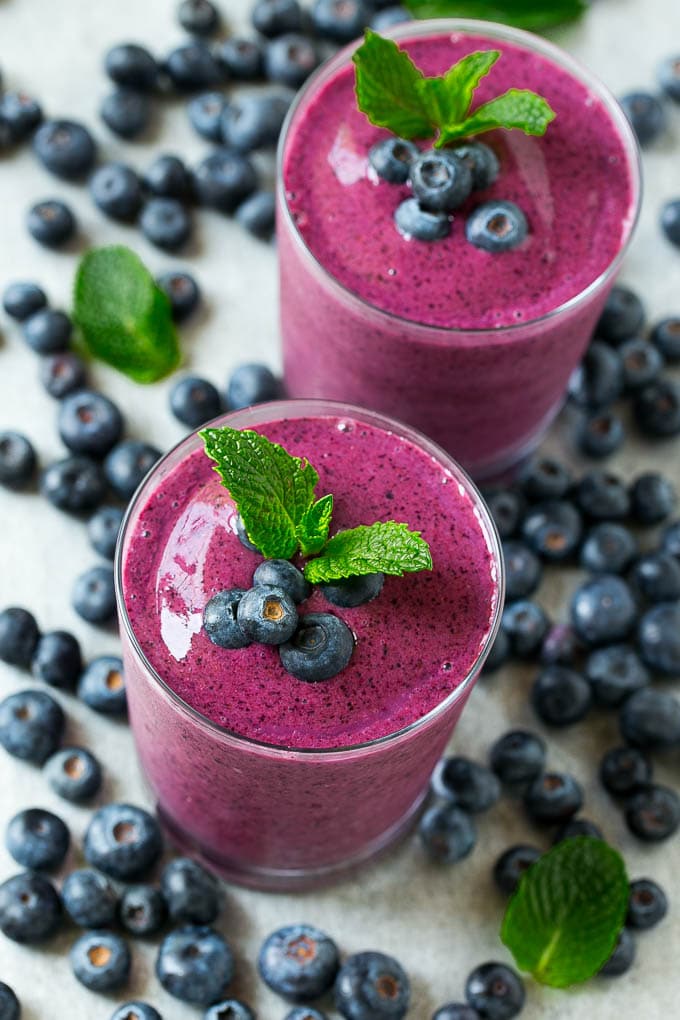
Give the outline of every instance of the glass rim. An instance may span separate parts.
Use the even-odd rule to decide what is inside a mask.
[[[559,46],[530,32],[495,22],[475,19],[440,18],[408,21],[392,27],[383,33],[387,37],[398,40],[438,33],[456,33],[479,34],[510,41],[549,58],[599,97],[616,128],[627,155],[633,194],[625,222],[626,232],[618,252],[598,276],[572,297],[539,316],[498,326],[472,327],[440,326],[407,318],[369,302],[335,277],[310,249],[299,230],[290,210],[283,181],[283,160],[288,137],[296,114],[316,87],[339,68],[348,63],[353,53],[363,41],[360,37],[323,62],[309,77],[295,96],[284,120],[277,147],[276,168],[276,191],[279,206],[298,248],[317,274],[331,288],[363,309],[368,309],[376,316],[440,337],[489,336],[500,337],[547,322],[578,307],[609,282],[618,270],[628,250],[640,216],[642,200],[642,169],[640,149],[632,127],[615,96],[600,78]]]
[[[339,747],[319,748],[294,747],[262,741],[236,733],[217,723],[190,705],[171,688],[149,661],[138,640],[128,614],[123,593],[124,548],[133,516],[147,497],[158,472],[181,452],[198,448],[198,429],[178,441],[150,470],[128,504],[116,544],[114,571],[115,591],[119,625],[124,631],[139,665],[161,690],[188,716],[220,737],[238,745],[284,757],[325,758],[366,751],[401,739],[408,734],[425,727],[442,715],[467,692],[484,664],[499,630],[505,595],[505,571],[500,538],[494,521],[476,485],[460,465],[441,447],[412,427],[382,414],[342,402],[319,399],[287,399],[269,402],[221,415],[200,427],[215,427],[227,424],[243,428],[272,421],[272,414],[287,420],[305,415],[351,417],[390,431],[412,442],[443,465],[465,489],[480,514],[480,524],[496,569],[496,596],[489,628],[475,660],[463,679],[447,696],[424,715],[398,730],[370,740]]]

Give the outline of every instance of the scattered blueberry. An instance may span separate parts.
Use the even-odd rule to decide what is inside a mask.
[[[400,203],[394,214],[395,223],[398,230],[406,239],[413,239],[421,241],[431,241],[443,238],[451,232],[451,222],[447,214],[442,211],[429,211],[422,208],[416,198],[408,198]]]
[[[624,639],[631,630],[637,615],[637,608],[629,586],[617,575],[602,574],[588,581],[575,590],[571,600],[571,620],[578,637],[588,646],[612,643]]]
[[[642,658],[651,669],[662,674],[673,677],[680,676],[680,606],[674,603],[656,605],[645,612],[641,618],[638,628],[638,642]]]
[[[74,609],[81,618],[92,624],[104,624],[115,620],[116,614],[115,588],[113,571],[109,566],[97,565],[78,575],[72,587],[71,594],[71,602]]]
[[[33,675],[51,686],[67,689],[74,689],[82,668],[82,657],[79,643],[75,636],[69,632],[58,630],[43,634],[39,640],[31,664]]]
[[[469,814],[455,803],[442,803],[429,808],[421,818],[418,831],[422,843],[429,857],[436,862],[450,864],[462,859],[472,851],[476,843],[477,837],[474,821]]]
[[[227,382],[226,395],[227,403],[230,410],[238,410],[253,405],[276,399],[280,394],[280,382],[267,366],[259,363],[244,363],[234,369]]]
[[[231,37],[221,42],[217,52],[218,58],[225,68],[230,78],[237,81],[251,81],[259,79],[263,73],[263,50],[259,41],[253,38]]]
[[[24,690],[8,696],[0,703],[0,743],[6,751],[15,757],[40,765],[55,752],[59,745],[65,724],[64,712],[58,702],[46,692],[34,690]]]
[[[0,118],[8,128],[11,142],[16,144],[26,140],[40,124],[43,118],[43,113],[40,104],[30,96],[22,92],[7,92],[0,96]]]
[[[248,157],[240,153],[224,148],[217,148],[199,163],[194,172],[194,187],[197,199],[200,204],[227,213],[232,213],[241,202],[254,192],[257,186],[257,175],[253,165]]]
[[[622,574],[632,562],[638,550],[637,540],[630,530],[621,524],[606,521],[592,527],[587,534],[580,551],[580,565],[594,574]]]
[[[663,368],[664,360],[659,349],[654,344],[639,338],[631,338],[623,343],[619,350],[622,365],[624,390],[628,392],[636,391],[656,379]]]
[[[146,48],[136,44],[121,44],[113,47],[107,52],[105,59],[105,70],[110,79],[119,85],[142,91],[153,91],[158,83],[159,70],[157,62]]]
[[[490,770],[474,761],[462,756],[455,756],[442,759],[432,775],[432,786],[435,793],[453,801],[466,812],[477,813],[487,811],[500,797],[500,784],[496,775]]]
[[[471,213],[466,222],[466,236],[469,242],[475,246],[491,253],[497,253],[516,248],[526,239],[529,230],[526,218],[521,209],[512,202],[497,199],[482,204]]]
[[[60,437],[64,443],[73,453],[90,455],[94,457],[104,456],[118,442],[123,430],[123,419],[119,410],[111,400],[96,391],[80,390],[66,397],[60,404],[58,415],[58,425]]]
[[[215,386],[207,380],[194,376],[188,376],[180,379],[174,384],[170,392],[170,407],[173,414],[179,421],[193,429],[198,428],[219,415],[222,410],[222,402],[219,392]]]
[[[221,935],[207,926],[185,926],[165,936],[160,946],[156,963],[156,974],[162,986],[167,992],[180,1000],[206,1006],[222,998],[233,977],[234,961],[232,951]]]
[[[33,313],[23,324],[23,335],[27,344],[38,354],[50,354],[62,352],[68,347],[71,338],[72,328],[71,320],[64,312],[48,308],[44,308]]]
[[[665,203],[662,209],[661,218],[661,226],[664,233],[668,240],[676,247],[680,247],[680,199],[675,199]]]
[[[238,152],[245,153],[276,145],[284,121],[290,105],[290,95],[279,92],[270,95],[248,94],[233,97],[222,117],[222,139],[225,145]],[[204,175],[209,178],[212,173],[211,169]]]
[[[49,395],[59,400],[86,386],[86,367],[82,359],[70,351],[44,356],[40,362],[40,379],[45,389]]]
[[[131,963],[130,951],[126,943],[119,935],[104,930],[88,932],[80,936],[70,949],[69,957],[74,976],[86,987],[96,992],[110,991],[121,987],[128,979]]]
[[[264,53],[264,68],[266,76],[270,81],[295,89],[299,88],[319,64],[321,59],[315,43],[305,36],[295,33],[289,33],[279,36],[267,43]]]
[[[221,138],[221,117],[228,104],[225,95],[220,92],[213,91],[201,94],[190,100],[187,106],[187,112],[191,126],[202,137],[210,141],[220,142]]]
[[[384,574],[379,572],[371,574],[359,575],[324,583],[319,586],[325,598],[334,605],[344,608],[352,608],[366,603],[377,597],[382,590],[384,583]]]
[[[583,801],[583,794],[580,786],[570,775],[548,772],[536,779],[527,790],[524,801],[528,814],[533,821],[546,825],[564,823],[581,809]]]
[[[220,890],[216,878],[194,860],[184,857],[172,859],[165,867],[161,876],[161,889],[171,920],[177,922],[196,924],[209,924],[215,920],[220,911]]]
[[[20,1004],[12,988],[4,982],[0,981],[0,1017],[4,1020],[20,1020],[21,1010]]]
[[[230,998],[215,1004],[207,1009],[202,1020],[256,1020],[254,1012],[243,1001]],[[317,1020],[316,1014],[316,1010],[307,1011],[308,1020]],[[300,1010],[300,1020],[304,1020],[305,1012]],[[318,1017],[324,1020],[323,1016],[319,1012]],[[287,1016],[291,1017],[292,1013]]]
[[[91,177],[89,186],[92,198],[98,208],[106,215],[113,219],[128,222],[136,220],[143,201],[141,183],[137,174],[132,168],[121,162],[110,162],[99,167]]]
[[[242,594],[237,606],[237,624],[245,636],[250,640],[267,644],[280,645],[290,640],[298,625],[298,616],[292,596],[283,588],[259,584]]]
[[[658,523],[669,517],[675,508],[677,501],[677,495],[674,485],[662,474],[655,472],[646,472],[636,477],[631,487],[631,512],[636,521],[644,525],[650,525]]]
[[[181,0],[178,9],[178,20],[181,27],[189,33],[200,36],[209,36],[215,33],[219,25],[220,20],[218,11],[211,0]]]
[[[76,220],[69,206],[61,200],[49,199],[34,204],[29,210],[26,223],[28,231],[35,240],[49,248],[58,248],[70,240],[76,233]]]
[[[476,967],[468,976],[465,987],[465,994],[468,1001],[486,1020],[510,1020],[521,1012],[525,999],[524,985],[520,977],[512,968],[500,963],[489,962]]]
[[[549,500],[530,507],[525,516],[522,526],[522,535],[531,549],[548,562],[558,562],[567,559],[577,550],[582,534],[582,521],[581,516],[573,504],[565,500]]]
[[[644,147],[657,139],[667,129],[667,118],[663,105],[657,96],[641,91],[625,94],[620,99],[621,105],[632,126],[640,145]]]
[[[522,730],[511,730],[495,741],[490,750],[490,766],[503,784],[513,788],[521,788],[537,779],[543,772],[546,760],[546,747],[542,738],[535,734]]]
[[[648,671],[633,647],[626,644],[615,644],[596,649],[589,654],[584,667],[585,674],[590,684],[594,699],[598,704],[608,707],[618,707],[632,694],[648,685],[651,679]]]
[[[392,184],[404,184],[408,179],[411,166],[420,155],[420,150],[413,142],[397,137],[390,136],[381,140],[373,145],[369,151],[368,156],[370,165],[379,177]]]
[[[134,440],[124,440],[113,447],[108,454],[104,462],[104,472],[108,482],[112,489],[119,498],[125,501],[130,500],[145,477],[161,456],[160,451],[154,446],[145,442]]]
[[[638,930],[646,930],[653,927],[664,918],[668,910],[668,900],[663,890],[657,883],[650,879],[643,878],[630,882],[630,895],[626,922],[628,926]]]
[[[162,850],[162,840],[158,823],[147,811],[129,804],[113,803],[102,807],[94,813],[85,834],[83,847],[85,857],[89,864],[115,879],[125,881],[142,877],[157,862]]]
[[[28,808],[11,817],[6,829],[5,842],[7,849],[16,862],[26,869],[37,870],[52,870],[59,867],[65,858],[70,842],[70,833],[63,820],[51,812],[38,808]]]
[[[154,159],[143,175],[143,186],[152,195],[163,198],[170,198],[182,201],[188,200],[191,190],[191,177],[185,165],[179,157],[169,154],[162,154]]]
[[[557,830],[553,839],[553,846],[567,839],[582,836],[603,840],[603,832],[598,825],[588,819],[580,817],[570,819]]]
[[[472,174],[466,162],[458,157],[454,152],[431,150],[418,155],[409,165],[409,177],[414,194],[422,208],[430,212],[450,212],[462,204],[469,196],[472,189]]]
[[[680,702],[670,693],[648,687],[636,692],[627,699],[622,707],[619,719],[621,734],[626,743],[643,750],[662,750],[680,745]]]
[[[561,500],[566,497],[573,483],[572,474],[566,466],[553,458],[545,457],[540,457],[532,460],[522,473],[520,479],[522,490],[528,499],[533,502],[540,502],[552,500]]]
[[[542,721],[548,725],[558,727],[572,725],[585,717],[590,709],[593,697],[590,684],[581,674],[565,666],[553,665],[543,669],[536,679],[531,690],[530,699],[536,713]]]
[[[125,684],[122,659],[114,656],[99,656],[91,661],[81,675],[78,686],[78,697],[91,708],[104,714],[115,715],[124,715],[127,707],[126,699]]]
[[[92,169],[96,156],[96,149],[94,141],[88,129],[82,124],[67,120],[47,120],[39,127],[33,138],[33,148],[36,155],[45,168],[56,176],[67,179],[81,178]]]
[[[349,627],[339,618],[331,614],[319,613],[312,613],[300,617],[298,627],[291,640],[279,645],[280,659],[284,669],[298,679],[312,683],[329,679],[341,672],[348,664],[354,650],[354,637]]]
[[[626,797],[649,784],[652,778],[652,768],[651,764],[642,752],[634,748],[626,747],[615,747],[606,752],[601,761],[599,774],[602,784],[611,795],[617,797]]]
[[[29,282],[16,282],[8,285],[3,292],[3,307],[6,313],[18,321],[23,321],[30,317],[33,313],[47,306],[47,299],[43,290],[36,284]]]
[[[224,72],[216,57],[208,46],[198,40],[180,45],[172,50],[165,59],[163,66],[174,87],[180,92],[189,92],[213,89],[224,82]]]
[[[281,588],[288,593],[295,603],[301,603],[311,595],[312,587],[306,580],[303,574],[294,564],[287,560],[278,560],[265,560],[257,566],[253,576],[253,583],[257,586],[271,586]]]
[[[93,510],[102,503],[106,495],[106,480],[100,465],[88,457],[70,456],[45,467],[40,480],[40,490],[44,497],[58,509],[74,514],[81,514]]]
[[[101,766],[93,754],[84,747],[64,747],[51,756],[44,765],[44,772],[49,785],[55,793],[67,800],[78,803],[96,795],[101,788],[102,778]]]
[[[410,1000],[410,982],[402,967],[394,958],[379,952],[364,952],[349,956],[340,969],[335,984],[335,1006],[346,1020],[402,1020],[408,1011]]]
[[[644,435],[653,438],[667,438],[680,434],[680,388],[674,380],[662,377],[645,387],[638,395],[633,407],[634,416],[640,430]]]
[[[66,876],[62,888],[62,898],[65,909],[75,924],[81,928],[94,929],[107,927],[115,922],[118,908],[118,893],[109,878],[91,868],[81,868],[71,872]]]
[[[672,364],[680,362],[680,317],[668,317],[658,322],[653,328],[650,335],[651,342],[658,348],[665,359]]]
[[[645,309],[638,295],[629,288],[623,285],[615,285],[609,293],[604,309],[596,326],[595,335],[610,344],[618,345],[624,341],[639,334],[644,324],[645,318]]]
[[[88,538],[94,550],[107,559],[113,560],[117,539],[125,513],[118,507],[110,505],[99,507],[89,520],[87,526]]]
[[[137,1000],[133,1000],[125,1003],[117,1008],[109,1019],[112,1020],[162,1020],[161,1016],[156,1009],[147,1003]]]
[[[577,434],[577,444],[579,449],[584,455],[593,459],[605,459],[621,448],[625,440],[625,431],[622,419],[615,411],[605,409],[584,417],[580,423]]]
[[[668,97],[675,101],[680,101],[680,57],[676,56],[672,56],[664,59],[659,66],[658,72],[659,82],[663,90]]]
[[[502,618],[502,627],[508,637],[512,653],[520,658],[530,658],[538,652],[550,628],[550,620],[541,606],[536,603],[526,599],[519,599],[504,608]]]
[[[62,905],[58,894],[51,883],[44,877],[34,872],[27,871],[9,878],[0,885],[0,929],[6,937],[20,943],[33,943],[45,940],[54,934],[60,924],[62,916]]]
[[[483,664],[482,672],[486,674],[495,672],[507,661],[510,656],[510,642],[506,632],[501,629],[497,633]]]
[[[254,236],[262,240],[269,240],[275,229],[275,214],[276,202],[273,191],[259,190],[254,192],[238,206],[235,215],[236,221],[246,230]]]
[[[297,0],[258,0],[252,9],[251,16],[253,25],[259,33],[268,38],[273,38],[288,32],[295,32],[303,29],[303,19],[302,10]]]
[[[623,390],[623,367],[620,353],[604,342],[595,340],[589,346],[582,360],[571,376],[568,386],[568,393],[571,401],[579,407],[592,411],[600,410],[608,406],[620,396]]]
[[[37,465],[37,458],[33,445],[27,437],[20,433],[8,430],[0,432],[0,485],[17,490],[25,488],[32,481]]]
[[[189,212],[181,202],[173,198],[152,197],[144,206],[139,219],[139,224],[143,234],[149,242],[162,249],[171,252],[177,251],[185,245],[191,236],[192,228],[192,222]]]
[[[662,551],[641,556],[635,563],[631,572],[631,581],[636,592],[644,599],[651,603],[668,602],[680,599],[680,562],[670,554]]]
[[[108,94],[101,103],[99,112],[102,120],[110,130],[120,137],[126,139],[134,139],[148,128],[151,118],[152,107],[149,97],[146,93],[128,88],[119,88]]]
[[[628,928],[624,927],[619,934],[613,952],[605,964],[601,967],[599,972],[600,976],[612,977],[619,976],[629,970],[634,960],[636,952],[635,940]]]
[[[645,842],[656,842],[664,840],[674,834],[680,826],[680,798],[674,790],[661,785],[649,784],[632,794],[626,804],[625,813],[625,821],[631,832]]]
[[[512,537],[516,534],[526,509],[526,504],[523,496],[519,491],[512,489],[494,489],[484,491],[484,498],[502,540]]]
[[[493,873],[494,880],[500,891],[507,895],[512,895],[516,890],[523,875],[532,864],[541,857],[542,851],[532,845],[515,845],[503,852],[495,862]]]
[[[318,928],[305,924],[297,924],[280,928],[269,935],[263,943],[258,956],[258,969],[263,981],[277,994],[290,1001],[297,1002],[307,1002],[323,996],[333,985],[339,966],[339,955],[337,947],[331,938]]]
[[[27,610],[20,607],[10,607],[0,612],[0,660],[26,669],[31,662],[40,638],[40,632],[34,616]]]
[[[165,922],[167,914],[167,906],[161,890],[154,886],[143,884],[139,884],[125,887],[120,900],[118,915],[121,925],[131,934],[135,936],[143,936],[156,934],[162,927]]]
[[[554,665],[573,666],[579,657],[581,650],[581,645],[572,627],[568,624],[553,624],[547,633],[542,644],[539,657],[542,664],[550,666]]]
[[[680,521],[676,521],[665,528],[661,538],[661,547],[664,551],[668,552],[676,558],[680,558]]]
[[[497,178],[500,171],[500,163],[493,149],[481,141],[471,141],[455,147],[452,151],[454,155],[465,163],[472,175],[472,190],[483,190],[491,186]]]

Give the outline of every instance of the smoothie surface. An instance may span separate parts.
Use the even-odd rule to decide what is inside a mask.
[[[363,606],[343,610],[328,603],[318,590],[298,608],[301,613],[321,611],[339,614],[355,632],[356,645],[350,665],[333,679],[310,685],[294,678],[281,667],[277,648],[256,644],[234,651],[214,646],[201,630],[203,607],[218,589],[249,586],[261,556],[246,549],[235,535],[235,509],[206,455],[199,449],[184,458],[151,492],[127,541],[123,573],[123,591],[131,626],[146,657],[162,678],[187,704],[228,730],[262,742],[293,748],[328,748],[349,746],[393,733],[432,710],[465,678],[478,656],[491,627],[498,597],[496,569],[486,533],[469,494],[440,462],[402,437],[348,418],[316,417],[273,422],[256,427],[294,455],[307,457],[320,474],[317,494],[334,493],[335,507],[331,531],[393,518],[421,531],[431,547],[435,570],[386,579],[381,596]]]
[[[478,329],[521,323],[541,317],[581,292],[608,267],[629,234],[634,216],[633,183],[624,145],[602,101],[571,75],[545,57],[504,41],[471,35],[451,34],[399,41],[426,75],[441,74],[463,56],[475,50],[500,49],[501,56],[475,92],[473,108],[513,88],[530,88],[544,96],[557,114],[544,137],[529,137],[517,130],[496,130],[477,136],[495,149],[501,164],[500,176],[490,188],[476,192],[455,212],[450,237],[433,242],[403,239],[394,226],[393,213],[402,200],[411,195],[410,185],[394,185],[378,179],[367,163],[369,148],[390,132],[373,126],[356,107],[353,64],[339,69],[303,102],[292,122],[283,157],[283,181],[289,210],[306,245],[322,266],[346,288],[370,304],[405,319],[433,326]],[[529,225],[529,237],[514,250],[493,254],[475,248],[465,238],[465,218],[478,204],[495,198],[513,201],[525,212]]]

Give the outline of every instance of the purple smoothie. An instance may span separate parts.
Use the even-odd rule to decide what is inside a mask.
[[[256,427],[297,456],[307,456],[320,474],[317,493],[334,492],[333,530],[389,519],[402,520],[423,533],[431,547],[435,570],[386,580],[381,597],[354,610],[331,607],[317,590],[300,611],[331,611],[343,617],[357,636],[350,666],[332,680],[308,685],[284,672],[275,649],[257,644],[234,651],[214,647],[201,630],[202,609],[216,590],[249,586],[260,557],[244,548],[235,534],[235,509],[195,436],[188,440],[149,478],[131,513],[121,554],[122,592],[128,620],[123,636],[130,715],[141,760],[162,814],[179,839],[233,877],[262,884],[291,886],[291,874],[322,873],[369,853],[391,839],[417,807],[429,775],[464,704],[495,625],[499,607],[499,557],[491,527],[475,493],[447,457],[401,428],[387,429],[383,420],[345,415],[312,404],[310,414],[289,403],[232,415],[236,427]]]

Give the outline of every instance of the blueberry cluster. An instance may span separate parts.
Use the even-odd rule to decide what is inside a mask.
[[[256,404],[279,398],[282,394],[281,382],[266,365],[256,363],[245,363],[236,367],[230,376],[223,397],[214,384],[198,376],[182,376],[173,386],[170,392],[170,409],[177,420],[193,429],[198,428],[227,410],[238,410]]]

